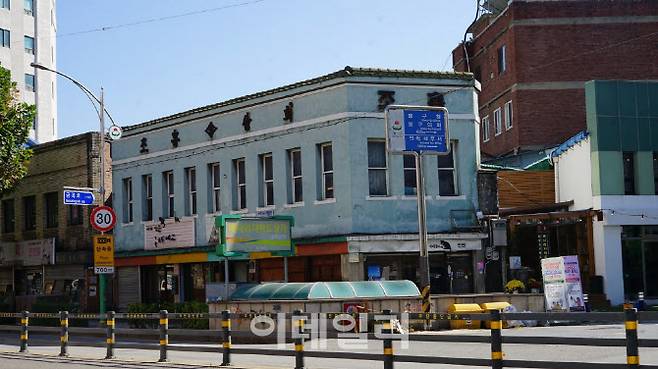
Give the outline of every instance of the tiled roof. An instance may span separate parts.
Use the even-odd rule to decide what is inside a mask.
[[[590,134],[586,131],[581,131],[567,140],[552,151],[550,155],[551,158],[559,157],[560,155],[587,138]]]
[[[130,126],[122,127],[124,131],[128,131],[149,126],[166,121],[191,115],[243,102],[254,99],[287,91],[297,88],[316,84],[338,78],[357,77],[376,77],[399,78],[451,79],[469,80],[473,80],[473,74],[462,72],[445,72],[433,71],[363,68],[354,68],[347,65],[344,69],[318,77],[260,92],[239,97],[221,102],[200,107],[167,116],[162,117]]]

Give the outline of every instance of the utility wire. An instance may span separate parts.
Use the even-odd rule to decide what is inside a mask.
[[[102,32],[152,23],[192,16],[215,12],[228,9],[256,4],[267,0],[254,0],[235,4],[227,5],[219,7],[204,9],[166,16],[146,19],[125,23],[101,27],[67,33],[59,35],[56,38],[60,38],[85,34]]]

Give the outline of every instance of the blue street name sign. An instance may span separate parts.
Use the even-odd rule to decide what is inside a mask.
[[[63,195],[65,205],[93,205],[95,198],[93,193],[88,191],[64,190],[64,197]]]
[[[387,123],[388,147],[389,151],[400,153],[407,152],[412,152],[441,154],[445,154],[449,152],[449,138],[446,111],[442,109],[403,108],[393,107],[387,111]]]
[[[404,110],[404,121],[405,147],[406,151],[426,151],[447,152],[446,133],[445,116],[443,111],[411,110]]]

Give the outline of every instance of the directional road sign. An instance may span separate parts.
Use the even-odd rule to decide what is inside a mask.
[[[63,197],[65,205],[93,205],[95,198],[93,193],[89,191],[71,190],[64,190],[64,195]]]
[[[447,118],[447,112],[445,108],[433,107],[391,106],[386,110],[386,122],[387,128],[388,150],[395,153],[412,152],[419,152],[430,154],[446,154],[450,151]]]
[[[116,215],[114,211],[111,207],[105,206],[101,206],[93,209],[90,216],[91,224],[93,228],[100,232],[108,232],[113,228],[116,223]]]
[[[94,270],[96,274],[110,274],[114,273],[114,240],[112,235],[93,235],[94,259]]]

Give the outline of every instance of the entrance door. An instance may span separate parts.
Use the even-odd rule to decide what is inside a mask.
[[[645,296],[654,298],[658,296],[658,241],[652,241],[648,242],[644,242],[644,254],[645,278]]]
[[[631,298],[644,289],[643,254],[642,239],[630,239],[622,241],[622,255],[624,284],[624,291],[628,298]]]
[[[470,254],[449,254],[448,259],[448,264],[450,267],[450,271],[452,274],[452,284],[451,293],[455,294],[468,293],[473,293],[473,272],[472,259]]]

